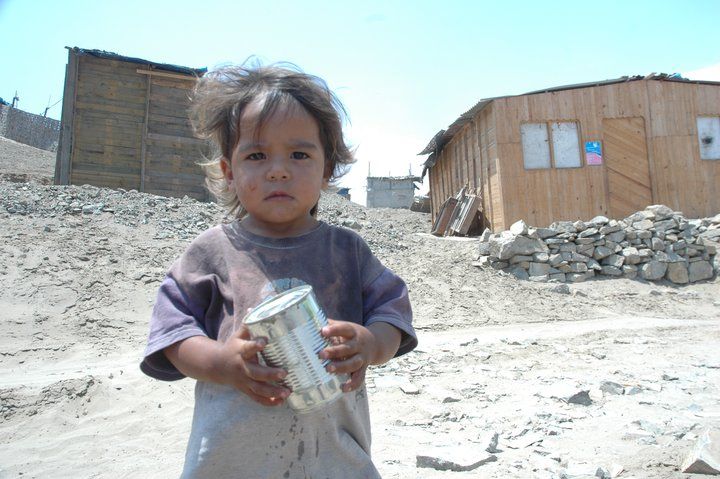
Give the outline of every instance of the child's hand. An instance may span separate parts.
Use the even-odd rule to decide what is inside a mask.
[[[257,354],[265,348],[266,342],[265,338],[251,339],[249,331],[246,326],[242,325],[239,330],[222,345],[219,365],[223,376],[228,383],[245,393],[252,399],[263,405],[272,406],[281,404],[291,393],[289,389],[271,384],[286,377],[287,372],[280,368],[272,368],[259,364]]]
[[[319,353],[320,358],[333,360],[327,367],[328,372],[339,374],[350,374],[350,379],[341,387],[345,393],[358,388],[364,380],[367,367],[374,362],[377,355],[377,339],[370,330],[358,324],[344,321],[338,321],[330,319],[328,325],[322,329],[323,336],[330,339],[333,344]]]

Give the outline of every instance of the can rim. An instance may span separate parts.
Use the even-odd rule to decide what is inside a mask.
[[[283,310],[293,306],[305,299],[312,290],[312,286],[308,285],[301,285],[282,292],[276,295],[267,298],[254,308],[246,317],[244,321],[247,325],[261,322],[273,316],[277,313]],[[280,304],[273,304],[282,301],[284,301]]]

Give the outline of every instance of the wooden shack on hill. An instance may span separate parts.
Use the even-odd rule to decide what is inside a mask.
[[[193,137],[188,117],[189,94],[196,81],[206,70],[156,63],[136,58],[125,57],[105,51],[68,48],[68,52],[60,138],[56,163],[55,184],[89,184],[102,187],[132,189],[159,195],[181,197],[185,195],[203,200],[208,199],[202,169],[196,164],[206,150],[206,143]]]
[[[480,197],[477,213],[482,225],[500,232],[521,218],[531,225],[546,226],[557,220],[587,220],[597,215],[622,218],[651,204],[664,204],[691,217],[704,217],[720,213],[720,82],[692,81],[673,75],[648,75],[559,87],[520,95],[484,99],[435,136],[420,154],[428,156],[422,176],[428,171],[433,220],[437,220],[447,200],[462,190]]]

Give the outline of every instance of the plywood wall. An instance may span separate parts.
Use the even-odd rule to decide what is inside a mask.
[[[168,72],[151,70],[150,66],[121,60],[102,58],[77,53],[71,50],[66,81],[66,97],[63,107],[62,145],[59,149],[56,182],[63,184],[89,184],[102,187],[132,189],[160,195],[206,199],[207,193],[203,186],[203,172],[197,164],[206,148],[205,143],[194,138],[188,119],[189,93],[195,82],[194,77]]]
[[[681,211],[688,217],[696,218],[713,215],[720,212],[720,160],[701,160],[696,125],[697,116],[720,116],[720,86],[706,85],[688,85],[671,82],[648,82],[647,88],[651,115],[651,125],[649,129],[651,160],[655,201]]]

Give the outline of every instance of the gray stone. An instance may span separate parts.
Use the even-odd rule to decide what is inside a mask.
[[[605,235],[620,231],[622,230],[622,228],[615,220],[614,225],[612,222],[607,225],[600,228],[599,231],[601,234]]]
[[[593,256],[594,250],[595,247],[591,244],[586,244],[588,245],[579,245],[577,249],[577,252],[586,256],[591,257]]]
[[[556,230],[560,233],[576,233],[577,231],[575,227],[572,222],[568,221],[558,221],[560,222],[555,222],[550,225],[550,229]]]
[[[691,283],[708,279],[712,278],[714,273],[713,270],[713,266],[710,262],[706,261],[698,261],[690,263],[688,270],[689,280]]]
[[[577,245],[573,243],[569,242],[568,242],[561,245],[560,246],[559,251],[564,252],[573,252],[577,251]]]
[[[488,256],[490,253],[490,244],[486,242],[480,242],[478,246],[478,255],[481,256]]]
[[[598,234],[598,229],[593,227],[591,227],[586,229],[579,233],[578,238],[585,238],[593,236]]]
[[[547,253],[543,252],[544,253],[537,253],[533,254],[532,260],[536,262],[545,263],[549,262],[549,256],[551,256]]]
[[[614,254],[612,254],[602,259],[601,264],[604,265],[612,266],[616,268],[621,268],[625,260],[625,256]]]
[[[526,223],[522,220],[519,220],[511,225],[509,231],[510,229],[510,232],[516,235],[526,235],[528,232],[528,227]]]
[[[549,274],[549,281],[556,281],[564,283],[566,281],[566,277],[565,273],[560,272],[556,273]],[[564,286],[566,285],[561,285]]]
[[[589,390],[583,390],[577,392],[564,400],[570,404],[577,404],[581,405],[588,406],[592,404],[592,400],[589,395]]]
[[[720,475],[720,431],[707,429],[700,434],[692,450],[681,467],[683,473],[701,474],[710,475]]]
[[[610,220],[606,217],[601,215],[599,215],[590,220],[589,223],[593,225],[599,226],[607,224]]]
[[[594,251],[593,258],[597,259],[595,260],[600,260],[614,253],[614,250],[610,249],[605,246],[597,246]]]
[[[600,386],[600,390],[608,394],[613,395],[624,395],[624,387],[620,384],[610,381],[603,381]]]
[[[531,262],[528,271],[529,276],[543,276],[549,274],[550,265],[546,263]]]
[[[640,270],[641,278],[648,280],[652,280],[652,281],[661,279],[665,275],[667,268],[667,263],[662,262],[654,260],[652,260],[643,265]]]
[[[601,265],[595,259],[591,258],[590,257],[586,263],[588,270],[592,270],[599,271],[602,269]]]
[[[634,265],[629,265],[625,264],[627,265],[623,265],[622,269],[624,277],[631,279],[637,277],[638,268]]]
[[[654,228],[657,232],[661,232],[665,233],[670,230],[677,228],[678,224],[676,223],[674,219],[668,219],[661,221],[656,221],[654,224]]]
[[[622,250],[621,253],[625,258],[625,264],[636,264],[640,263],[640,258],[639,253],[637,248],[633,247],[627,247]]]
[[[648,219],[646,220],[639,221],[632,223],[633,228],[637,230],[642,230],[646,231],[652,229],[654,225],[653,221]]]
[[[527,271],[523,268],[518,266],[514,266],[516,267],[511,268],[509,272],[518,279],[523,280],[527,280],[529,279],[529,275]]]
[[[576,244],[581,245],[592,245],[596,243],[596,242],[600,240],[599,236],[596,235],[588,237],[578,238],[575,241]]]
[[[601,273],[605,275],[612,276],[622,276],[622,272],[620,268],[615,266],[609,265],[605,265],[601,267]]]
[[[588,268],[586,263],[582,262],[573,262],[569,264],[570,268],[571,273],[584,273],[588,271]]]
[[[654,237],[651,240],[651,249],[655,250],[656,251],[660,251],[665,249],[665,243],[660,238]]]
[[[578,220],[573,223],[574,228],[575,226],[576,232],[580,232],[585,230],[587,227],[587,225],[582,221]]]
[[[664,205],[651,205],[647,207],[646,206],[645,211],[651,212],[654,216],[656,221],[660,221],[669,218],[673,217],[676,213],[675,211],[668,207]]]
[[[549,264],[553,267],[557,267],[559,265],[563,262],[562,256],[559,254],[550,254],[548,260]]]
[[[542,239],[550,238],[556,236],[558,233],[558,231],[554,229],[550,228],[536,228],[535,230],[537,235]]]
[[[545,240],[544,240],[547,245],[561,245],[567,243],[567,240],[562,238],[549,238]]]
[[[621,230],[620,230],[613,233],[606,235],[606,240],[611,241],[615,243],[619,243],[625,240],[626,236],[626,235],[625,231]]]
[[[564,273],[571,273],[572,271],[572,267],[571,269],[570,265],[565,262],[563,262],[563,263],[557,266],[557,269]]]
[[[653,212],[649,211],[639,211],[624,219],[625,223],[629,225],[638,222],[645,220],[654,220],[655,216]]]
[[[548,249],[542,240],[529,238],[523,236],[509,235],[501,235],[500,237],[491,239],[489,243],[491,245],[490,250],[491,255],[503,260],[507,260],[516,255],[530,255],[537,252],[548,252]]]
[[[679,262],[669,263],[666,274],[666,279],[676,284],[687,284],[689,281],[688,267],[683,263]]]
[[[668,253],[664,251],[658,251],[654,253],[653,258],[658,261],[669,263],[685,262],[684,258],[676,253],[672,252]]]
[[[650,231],[637,231],[637,238],[642,239],[651,239],[652,237],[652,232]]]
[[[496,260],[498,261],[492,261],[492,260],[489,262],[491,267],[497,270],[506,269],[509,265],[510,264],[506,261],[502,261]]]
[[[492,234],[492,232],[489,228],[485,228],[485,229],[479,238],[480,242],[488,242]]]

